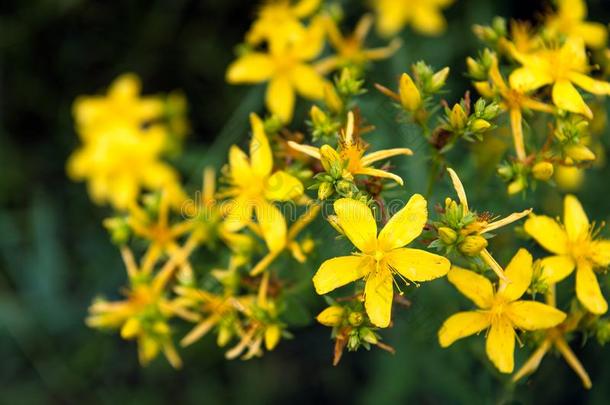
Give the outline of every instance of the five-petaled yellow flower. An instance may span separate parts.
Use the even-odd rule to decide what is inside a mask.
[[[564,218],[562,227],[555,219],[542,215],[532,215],[524,224],[525,231],[535,239],[545,249],[555,254],[542,260],[544,280],[550,283],[556,283],[568,276],[576,267],[576,295],[585,308],[594,314],[602,314],[607,311],[608,305],[602,294],[594,269],[598,268],[602,269],[610,265],[610,240],[596,239],[596,231],[590,223],[586,214],[577,198],[571,195],[567,195],[564,200]]]
[[[228,202],[228,211],[225,224],[228,230],[238,230],[251,223],[252,212],[255,211],[260,229],[269,249],[273,251],[280,250],[285,246],[286,236],[286,221],[279,209],[273,205],[272,201],[286,201],[291,200],[302,195],[304,190],[302,183],[296,178],[282,170],[273,172],[273,158],[269,142],[265,133],[263,121],[255,114],[251,114],[252,138],[250,144],[250,158],[238,147],[233,145],[229,152],[229,175],[230,187],[222,195],[233,199]]]
[[[602,48],[606,45],[608,31],[604,24],[586,21],[587,13],[587,8],[585,0],[557,0],[558,9],[557,13],[548,16],[545,24],[545,28],[551,35],[562,34],[568,37],[574,37],[583,39],[585,44],[593,48]]]
[[[313,99],[321,99],[324,95],[323,91],[325,80],[309,63],[319,55],[323,49],[325,29],[322,18],[314,19],[303,35],[296,38],[292,41],[270,41],[268,52],[253,51],[241,56],[228,67],[226,74],[227,81],[232,84],[269,82],[266,94],[266,105],[271,112],[287,123],[292,119],[295,101],[295,91],[306,98]]]
[[[394,275],[413,282],[427,281],[443,276],[449,271],[450,263],[446,258],[422,250],[403,247],[420,235],[427,220],[427,203],[423,196],[415,193],[402,209],[392,217],[378,235],[376,222],[369,207],[361,202],[345,198],[337,200],[333,205],[338,218],[338,224],[345,234],[360,252],[352,255],[333,258],[323,262],[312,280],[318,294],[324,294],[358,279],[366,279],[364,295],[366,311],[372,323],[379,327],[386,327],[390,324],[393,295]]]
[[[446,22],[441,12],[442,9],[448,7],[454,0],[373,0],[372,5],[377,14],[377,23],[380,34],[387,37],[397,34],[405,25],[411,25],[417,32],[427,35],[439,35],[446,29]]]
[[[500,280],[498,291],[494,293],[492,284],[487,278],[472,271],[454,267],[448,274],[448,280],[463,294],[477,305],[480,309],[476,311],[459,312],[446,319],[438,334],[440,346],[447,347],[457,340],[490,328],[487,334],[486,349],[488,357],[502,373],[511,373],[514,367],[515,328],[529,331],[554,327],[565,319],[565,313],[549,305],[534,301],[519,300],[529,287],[532,277],[532,256],[524,249],[520,249],[508,265],[505,272],[511,283]]]
[[[569,37],[561,47],[544,48],[529,54],[523,53],[510,44],[508,46],[513,57],[523,66],[513,71],[509,78],[511,88],[523,91],[535,90],[543,86],[553,84],[552,93],[552,98],[555,105],[564,110],[584,115],[590,119],[594,116],[592,112],[576,89],[573,84],[591,93],[599,95],[610,95],[610,83],[594,79],[587,75],[590,69],[587,59],[584,42],[581,38]]]
[[[391,179],[403,186],[403,182],[402,178],[390,172],[372,167],[372,163],[391,157],[401,155],[412,155],[412,151],[407,148],[395,148],[373,152],[365,155],[368,146],[355,131],[354,114],[350,111],[347,118],[347,124],[345,129],[341,130],[338,154],[345,166],[345,170],[352,175],[365,175]],[[321,148],[317,148],[312,146],[299,144],[292,141],[288,141],[289,146],[314,158],[320,160],[322,159],[321,152],[322,148],[333,148],[326,144]]]

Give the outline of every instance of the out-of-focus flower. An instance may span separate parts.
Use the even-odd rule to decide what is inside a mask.
[[[334,205],[339,227],[361,253],[329,259],[322,264],[314,276],[313,282],[318,294],[326,294],[337,288],[362,278],[366,279],[365,290],[365,309],[372,323],[379,327],[386,327],[390,325],[393,296],[394,274],[406,281],[419,282],[427,281],[446,275],[451,263],[445,258],[422,250],[403,247],[420,235],[427,220],[427,202],[420,194],[414,194],[403,208],[392,217],[378,235],[376,222],[369,207],[362,202],[346,198],[337,200]]]
[[[295,101],[295,92],[309,99],[321,99],[324,95],[323,91],[325,80],[310,64],[322,51],[324,44],[325,29],[324,22],[321,18],[316,18],[306,29],[305,33],[292,41],[270,41],[268,52],[255,51],[249,52],[240,57],[229,66],[226,73],[226,80],[231,84],[268,82],[266,97],[266,104],[269,110],[287,124],[292,119]]]
[[[564,200],[564,211],[563,226],[550,217],[542,215],[532,215],[524,224],[525,231],[531,236],[543,247],[555,255],[545,258],[542,262],[543,269],[542,278],[549,283],[556,283],[564,279],[576,269],[576,294],[579,300],[587,310],[595,314],[607,313],[608,305],[603,296],[597,279],[594,270],[607,268],[610,263],[610,240],[596,238],[599,231],[592,225],[577,198],[571,195],[567,195]]]
[[[523,66],[513,71],[509,78],[511,88],[526,91],[535,90],[543,86],[553,84],[552,98],[555,105],[564,110],[584,115],[591,120],[593,116],[592,112],[576,89],[573,84],[591,93],[599,95],[610,95],[610,83],[593,79],[587,75],[590,69],[587,60],[583,39],[571,37],[560,47],[544,48],[529,54],[518,51],[512,44],[508,45],[512,55]]]
[[[405,25],[411,25],[416,32],[426,35],[439,35],[446,29],[446,22],[441,12],[441,10],[453,3],[453,0],[372,0],[372,6],[377,15],[377,27],[381,35],[388,37],[397,34]]]
[[[286,239],[286,221],[280,210],[273,205],[272,201],[286,201],[291,200],[302,195],[304,190],[302,183],[296,178],[284,171],[273,171],[273,157],[263,123],[256,114],[251,114],[250,119],[252,130],[252,139],[250,143],[250,154],[249,158],[239,147],[233,145],[229,152],[229,178],[230,186],[222,192],[222,196],[232,198],[227,203],[228,211],[225,224],[229,230],[238,230],[252,223],[252,213],[255,212],[260,229],[270,251],[276,251],[284,248]]]
[[[564,35],[568,37],[575,37],[584,40],[585,44],[593,48],[602,48],[606,45],[608,33],[606,26],[600,23],[586,21],[587,13],[587,8],[585,0],[557,0],[557,12],[548,16],[545,22],[545,28],[550,36]]]
[[[500,281],[498,290],[495,294],[491,282],[483,276],[471,271],[455,267],[448,273],[448,280],[463,294],[481,309],[474,311],[461,312],[453,315],[446,320],[438,333],[439,340],[441,347],[448,347],[457,340],[489,328],[486,338],[486,351],[489,358],[499,371],[506,373],[513,372],[514,366],[515,328],[529,331],[550,328],[559,324],[566,318],[566,314],[551,306],[535,301],[519,300],[527,290],[532,280],[532,256],[524,249],[520,249],[507,266],[505,273],[511,282]]]

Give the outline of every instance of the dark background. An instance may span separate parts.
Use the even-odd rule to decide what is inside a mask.
[[[72,126],[71,104],[77,95],[100,92],[119,74],[130,70],[141,76],[146,94],[182,89],[189,102],[193,130],[178,166],[187,182],[199,182],[198,174],[203,164],[221,165],[229,144],[247,139],[247,112],[262,111],[262,88],[231,86],[224,82],[224,72],[252,19],[254,3],[236,0],[94,1],[77,0],[5,1],[0,3],[0,279],[0,403],[163,403],[171,401],[194,403],[406,403],[606,403],[610,395],[610,353],[593,342],[581,349],[579,339],[572,344],[594,380],[594,389],[586,393],[573,373],[559,357],[550,354],[530,382],[513,387],[486,361],[482,337],[469,339],[443,351],[436,342],[436,330],[447,316],[465,304],[454,290],[440,282],[413,293],[414,307],[400,316],[395,327],[383,335],[399,351],[394,357],[379,350],[346,355],[338,368],[330,366],[331,344],[328,328],[313,324],[294,330],[296,339],[282,343],[275,351],[250,362],[226,361],[210,337],[184,351],[185,369],[175,372],[162,359],[143,369],[138,366],[134,343],[88,329],[83,322],[90,300],[98,293],[112,294],[126,281],[118,252],[110,243],[100,223],[110,212],[89,202],[84,185],[70,182],[65,175],[65,161],[78,142]],[[545,10],[546,3],[538,1],[507,2],[480,0],[459,1],[446,12],[450,29],[441,38],[422,38],[405,30],[405,47],[391,60],[376,65],[366,86],[375,80],[388,85],[413,62],[422,58],[438,68],[448,65],[453,69],[447,98],[454,101],[467,87],[464,59],[480,47],[469,29],[473,23],[488,23],[494,15],[531,20]],[[413,130],[397,129],[393,112],[382,97],[374,93],[362,106],[371,121],[416,149],[423,145]],[[608,219],[609,205],[598,190],[607,191],[607,170],[596,170],[589,176],[581,197],[592,217]],[[507,202],[500,182],[492,177],[485,185],[471,177],[472,198],[506,210],[523,207],[523,200]],[[402,170],[410,192],[424,189],[423,158],[415,158]],[[590,13],[596,21],[608,22],[610,11],[607,1],[590,1]],[[346,2],[349,18],[361,14],[361,1]],[[540,191],[549,197],[558,195],[549,188]],[[437,200],[450,190],[443,185]],[[389,135],[384,143],[397,145]]]

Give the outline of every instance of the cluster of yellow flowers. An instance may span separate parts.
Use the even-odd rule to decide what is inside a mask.
[[[295,266],[312,269],[304,278],[329,304],[316,319],[332,329],[335,365],[345,351],[373,345],[392,352],[393,348],[381,341],[380,331],[391,326],[398,313],[392,304],[415,305],[404,296],[423,282],[445,278],[478,308],[450,316],[438,330],[441,347],[485,330],[487,356],[500,372],[513,373],[516,337],[537,347],[512,379],[516,380],[535,370],[546,352],[555,346],[588,388],[592,382],[566,341],[574,332],[595,333],[601,343],[610,340],[610,322],[602,317],[609,309],[596,276],[610,266],[610,241],[599,237],[600,229],[590,222],[576,196],[565,195],[563,223],[528,209],[501,217],[471,208],[461,179],[450,166],[450,150],[463,140],[480,144],[503,132],[502,115],[508,113],[516,156],[499,168],[511,195],[524,190],[533,180],[550,180],[555,166],[578,167],[596,157],[587,145],[593,110],[571,83],[597,95],[610,94],[610,83],[589,77],[591,63],[584,46],[601,51],[606,45],[606,28],[586,21],[583,1],[567,0],[535,30],[514,22],[509,36],[502,19],[474,30],[491,47],[466,63],[481,98],[473,102],[468,94],[452,106],[440,99],[450,68],[436,70],[422,61],[400,76],[397,92],[376,83],[377,90],[394,101],[404,123],[418,125],[431,154],[428,195],[413,194],[397,208],[390,196],[403,195],[404,182],[390,164],[379,161],[413,155],[413,151],[396,140],[395,148],[372,151],[364,136],[374,131],[357,104],[363,94],[366,62],[390,57],[401,43],[395,37],[386,48],[366,49],[363,42],[375,19],[365,14],[349,37],[341,34],[338,10],[317,0],[276,0],[261,6],[238,57],[227,69],[228,83],[268,83],[266,98],[269,118],[250,113],[251,136],[248,154],[235,144],[228,150],[228,163],[220,172],[221,187],[216,191],[217,176],[211,168],[204,171],[202,188],[190,200],[178,180],[177,171],[161,158],[176,156],[186,128],[184,103],[179,97],[140,97],[138,80],[133,74],[119,77],[105,96],[77,99],[73,113],[83,146],[69,159],[68,172],[73,178],[88,180],[93,201],[110,203],[116,214],[104,222],[122,255],[129,282],[123,301],[94,300],[87,323],[90,327],[118,329],[123,338],[137,340],[143,366],[162,352],[175,368],[182,364],[174,343],[174,317],[195,324],[179,343],[186,347],[213,330],[221,347],[234,343],[225,357],[248,359],[274,349],[283,337],[291,337],[286,319],[291,294],[302,288]],[[439,10],[452,1],[372,0],[379,34],[393,36],[407,23],[423,34],[439,34],[446,24]],[[536,259],[521,247],[505,268],[495,259],[489,241],[495,231],[524,218],[523,231],[552,255]],[[331,228],[354,245],[356,251],[328,258],[314,271],[311,267],[319,250],[311,233],[303,235],[321,211]],[[310,108],[308,123],[311,141],[285,127],[293,120],[296,93],[318,102]],[[443,176],[449,179],[458,198],[446,197],[437,205],[436,218],[429,218],[428,201]],[[538,150],[534,131],[524,131],[524,114],[550,122],[551,132]],[[570,306],[557,304],[555,289],[575,270],[575,299]],[[333,51],[325,53],[326,38]],[[334,81],[324,78],[336,70]]]

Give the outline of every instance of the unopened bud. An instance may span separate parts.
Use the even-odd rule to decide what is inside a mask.
[[[343,103],[332,84],[328,83],[325,83],[323,90],[324,97],[324,101],[326,105],[332,112],[336,114],[340,112],[343,108]]]
[[[462,129],[466,126],[467,120],[467,116],[460,104],[455,104],[451,112],[450,117],[450,123],[453,129]]]
[[[507,190],[509,195],[513,195],[518,193],[525,189],[526,184],[524,180],[522,178],[518,178],[518,179],[514,181],[509,184]]]
[[[440,90],[445,84],[447,78],[450,71],[449,67],[445,67],[434,74],[431,79],[430,84],[430,89],[428,89],[432,92],[436,92]]]
[[[451,245],[452,244],[456,241],[457,237],[457,235],[456,231],[448,227],[441,227],[438,229],[438,233],[440,240],[447,245]]]
[[[459,250],[463,253],[468,256],[476,256],[484,249],[488,246],[487,240],[483,237],[479,235],[471,235],[465,237],[464,241],[459,245]]]
[[[326,122],[328,118],[326,114],[318,107],[315,105],[313,105],[310,111],[310,116],[314,125],[317,126],[324,125]]]
[[[320,200],[324,200],[331,196],[334,192],[334,188],[332,183],[326,182],[322,183],[321,183],[319,188],[318,189],[318,199]]]
[[[596,159],[595,154],[587,147],[583,145],[575,145],[566,147],[565,151],[568,156],[573,159],[577,161],[591,161]]]
[[[127,320],[122,327],[120,332],[122,339],[132,339],[139,335],[141,331],[141,325],[140,321],[136,318],[132,317]]]
[[[355,326],[359,326],[363,323],[364,319],[364,317],[362,313],[358,312],[351,312],[348,317],[348,321],[350,325]]]
[[[400,80],[399,89],[399,93],[401,104],[406,111],[413,112],[420,108],[422,102],[420,93],[410,76],[406,73],[403,73]]]
[[[339,180],[336,184],[336,189],[341,195],[346,196],[350,195],[353,193],[354,189],[354,185],[350,181],[344,180]]]
[[[367,328],[362,328],[359,333],[361,339],[366,342],[372,344],[376,344],[378,343],[378,339],[374,332],[371,329]]]
[[[328,145],[323,145],[320,149],[321,163],[326,172],[330,174],[333,179],[337,179],[340,178],[343,170],[343,165],[341,157],[335,149]]]
[[[491,124],[487,121],[483,119],[477,119],[472,123],[471,128],[474,132],[483,132],[490,128]]]
[[[323,325],[333,327],[331,326],[336,326],[340,324],[343,318],[344,312],[344,308],[340,306],[335,305],[328,307],[321,312],[316,318],[317,321]]]
[[[534,165],[532,169],[532,173],[534,178],[538,180],[545,181],[549,180],[553,175],[554,171],[554,167],[552,163],[542,161],[544,162],[539,162]]]

